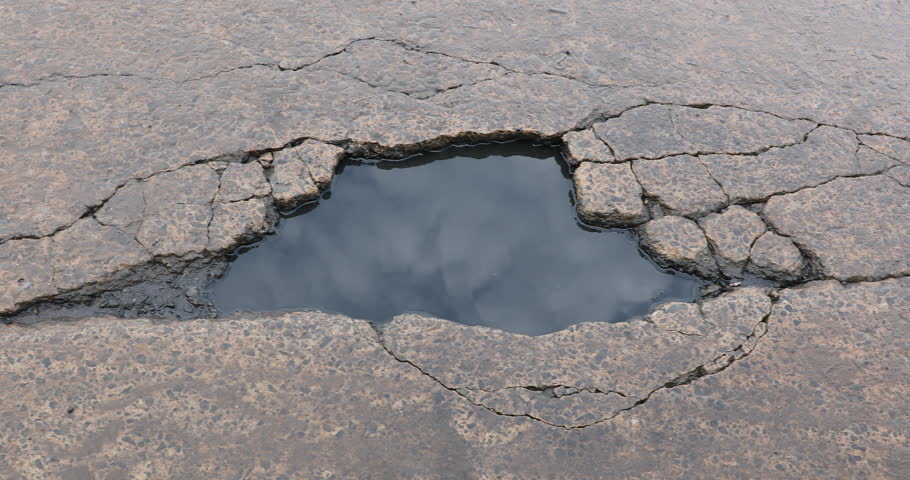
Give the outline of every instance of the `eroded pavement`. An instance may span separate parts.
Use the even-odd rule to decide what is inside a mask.
[[[910,324],[910,58],[910,9],[900,2],[763,2],[759,5],[596,3],[325,4],[269,1],[212,5],[79,2],[38,6],[15,3],[0,10],[0,312],[11,324],[0,329],[0,475],[4,478],[687,478],[897,478],[910,469]],[[674,303],[622,324],[580,324],[553,334],[529,337],[406,314],[379,329],[356,319],[317,313],[256,314],[181,322],[174,318],[214,316],[203,287],[226,253],[273,230],[278,211],[318,198],[344,156],[396,157],[449,144],[513,139],[560,143],[573,170],[579,218],[596,226],[634,229],[654,261],[719,283],[696,303]],[[95,317],[64,323],[52,319],[87,313]],[[100,312],[158,319],[99,317]],[[144,305],[166,295],[166,305]]]

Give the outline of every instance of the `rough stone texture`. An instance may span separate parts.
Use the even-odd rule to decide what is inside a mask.
[[[905,164],[910,164],[910,141],[885,135],[859,135],[860,142],[874,150]]]
[[[756,239],[766,231],[767,227],[757,214],[740,206],[735,205],[729,207],[719,214],[711,214],[699,220],[700,225],[717,258],[722,269],[729,274],[739,274],[738,270],[744,267],[749,258],[752,246]]]
[[[837,179],[818,187],[805,189],[796,193],[771,197],[762,213],[774,230],[790,238],[819,263],[823,275],[842,280],[874,279],[910,274],[910,191],[885,174],[868,177]]]
[[[29,239],[14,239],[0,245],[8,251],[7,275],[15,276],[15,286],[7,282],[0,290],[4,299],[0,307],[0,314],[15,312],[31,302],[51,294],[120,278],[119,274],[159,257],[197,257],[207,251],[224,251],[272,230],[276,217],[269,194],[271,189],[257,161],[246,164],[217,162],[210,165],[192,165],[125,183],[95,214],[39,242]],[[52,290],[42,287],[50,268],[56,269],[56,288]],[[35,276],[36,282],[28,281],[27,276]],[[55,245],[49,251],[45,245]]]
[[[272,191],[277,205],[281,208],[289,209],[318,197],[319,191],[317,186],[308,173],[306,165],[289,155],[276,155],[276,159],[273,165],[273,172],[271,178]]]
[[[6,387],[2,395],[0,476],[7,478],[108,478],[112,475],[131,478],[229,478],[240,476],[315,478],[331,471],[345,478],[377,470],[384,476],[424,476],[444,473],[458,477],[474,468],[464,455],[465,442],[455,430],[476,415],[468,406],[453,405],[450,416],[467,409],[463,420],[438,418],[435,413],[448,410],[444,390],[409,366],[395,361],[378,344],[376,335],[366,322],[312,313],[243,320],[159,324],[138,320],[125,324],[105,318],[72,326],[48,324],[12,351],[5,343],[25,333],[16,328],[3,329],[4,357],[14,361],[14,367],[4,362],[3,387],[16,386],[17,396]],[[414,455],[382,446],[396,436]],[[420,422],[426,427],[423,434],[406,429],[409,422]],[[409,399],[374,402],[378,398],[391,399],[406,390]],[[358,461],[368,450],[373,461]],[[351,462],[339,462],[342,449]],[[30,434],[32,428],[40,428],[45,434]],[[81,386],[69,382],[79,377]]]
[[[887,175],[902,185],[906,187],[910,187],[910,166],[899,165],[893,168],[888,171]]]
[[[54,280],[56,288],[63,291],[102,281],[110,278],[122,270],[139,265],[151,259],[151,254],[131,235],[122,231],[115,227],[103,226],[92,218],[79,220],[73,227],[54,235],[51,250],[51,263],[54,273]]]
[[[652,159],[681,154],[718,153],[749,153],[764,150],[770,147],[798,143],[815,124],[802,120],[787,120],[764,113],[717,106],[712,106],[704,109],[672,105],[659,105],[655,104],[629,111],[619,117],[595,125],[594,129],[598,136],[610,145],[619,159],[646,158]]]
[[[211,205],[187,204],[178,204],[148,216],[144,219],[136,235],[136,240],[147,248],[153,255],[164,256],[168,255],[183,256],[192,253],[201,253],[208,242],[208,227],[212,220],[212,210]]]
[[[453,143],[528,138],[552,142],[572,131],[607,131],[622,156],[714,152],[739,155],[699,155],[735,203],[769,202],[763,213],[775,230],[792,238],[822,274],[850,281],[908,275],[907,169],[897,166],[875,177],[832,180],[838,176],[871,175],[910,159],[910,63],[906,30],[910,9],[895,1],[641,2],[254,2],[12,2],[0,11],[0,316],[59,291],[100,285],[154,258],[134,238],[145,221],[187,206],[212,213],[241,208],[241,218],[222,214],[215,237],[199,235],[170,252],[228,248],[261,225],[267,199],[220,204],[233,187],[216,186],[231,165],[257,159],[264,167],[305,138],[341,145],[352,154],[400,156]],[[908,279],[870,283],[817,283],[781,291],[764,336],[749,337],[730,368],[707,367],[654,392],[647,400],[597,425],[569,430],[528,418],[495,413],[477,402],[570,424],[614,410],[624,397],[578,385],[521,385],[495,392],[455,392],[388,354],[364,323],[313,314],[174,324],[104,319],[32,327],[4,326],[0,347],[0,478],[725,478],[902,478],[909,469]],[[682,338],[752,315],[766,301],[757,296],[734,307],[672,305],[619,329],[641,339],[644,331]],[[600,351],[574,352],[592,330],[580,325],[546,368],[581,375]],[[588,193],[613,191],[633,217],[646,221],[637,185],[622,193],[610,185],[588,185]],[[515,350],[509,365],[538,361],[535,351]],[[179,216],[160,220],[164,229],[176,227]],[[187,238],[157,238],[161,246]]]
[[[607,163],[616,161],[611,151],[594,133],[590,128],[582,131],[574,131],[566,133],[562,138],[563,143],[564,157],[570,166],[575,167],[584,162]]]
[[[649,216],[641,197],[641,188],[628,164],[602,164],[586,162],[576,169],[573,176],[577,201],[577,211],[582,220],[593,225],[605,227],[624,227],[633,226],[647,221]]]
[[[751,249],[749,269],[766,277],[784,281],[794,281],[799,279],[804,265],[804,261],[800,252],[791,240],[771,232],[766,232],[756,240]]]
[[[343,154],[343,149],[335,146],[308,140],[300,146],[283,150],[275,153],[272,165],[273,170],[271,180],[273,195],[278,206],[282,208],[291,208],[314,199],[318,197],[319,189],[328,185],[334,175],[334,171]]]
[[[210,204],[219,191],[219,174],[206,165],[195,165],[161,173],[141,181],[130,181],[122,187],[96,212],[95,217],[102,225],[115,226],[135,234],[138,230],[143,229],[147,244],[173,241],[162,236],[165,232],[155,233],[155,229],[166,229],[170,223],[180,223],[187,211],[191,210],[195,213]],[[180,229],[177,225],[171,226]]]
[[[95,214],[96,220],[103,225],[120,227],[124,229],[137,230],[145,214],[146,205],[144,189],[145,183],[138,181],[131,181],[119,189]]]
[[[645,320],[654,324],[661,329],[678,333],[689,336],[705,336],[713,325],[705,322],[702,312],[702,306],[696,303],[670,302],[658,306],[648,314]]]
[[[54,283],[54,271],[52,266],[50,248],[53,240],[47,238],[42,239],[27,239],[10,242],[0,245],[0,299],[0,314],[13,310],[18,304],[28,301],[57,293],[57,289]]]
[[[757,341],[755,329],[743,322],[743,318],[751,318],[766,317],[773,303],[772,298],[764,289],[755,287],[743,287],[717,297],[706,300],[700,304],[701,310],[705,320],[717,328],[721,329],[733,336],[739,341],[747,341],[747,346]]]
[[[420,99],[425,99],[436,95],[444,91],[500,77],[506,74],[507,70],[491,63],[471,63],[439,53],[425,53],[410,49],[405,44],[380,40],[366,40],[349,46],[341,54],[329,57],[319,63],[318,67],[344,74],[374,87],[394,91]],[[383,68],[376,69],[375,64],[382,64]]]
[[[3,178],[0,236],[46,235],[74,221],[128,180],[218,155],[277,148],[297,138],[345,139],[403,145],[466,132],[522,131],[560,134],[586,121],[609,117],[648,99],[701,106],[725,104],[854,129],[910,137],[905,88],[909,86],[902,36],[889,34],[884,25],[899,24],[907,15],[899,5],[859,2],[826,9],[805,2],[775,3],[773,8],[726,6],[711,10],[699,4],[666,6],[661,24],[639,21],[655,13],[633,2],[574,6],[564,14],[541,4],[527,6],[429,3],[422,5],[316,5],[296,11],[281,0],[254,5],[240,15],[227,3],[216,9],[170,2],[140,9],[128,2],[114,7],[81,1],[61,8],[7,9],[2,19],[3,44],[0,94],[6,115],[2,133],[3,170],[17,173]],[[478,67],[495,70],[497,65],[510,73],[477,84],[467,83],[425,100],[396,92],[399,83],[421,76],[433,87],[454,85],[447,79]],[[325,69],[348,63],[352,69],[393,79],[388,88]],[[818,27],[804,37],[784,39],[772,32],[791,31],[807,23]],[[391,62],[357,51],[400,49]],[[130,28],[141,15],[152,30]],[[417,54],[423,59],[418,69],[406,59]],[[461,64],[457,69],[442,64],[442,56]],[[835,66],[830,58],[852,58]],[[716,115],[707,107],[698,115]]]
[[[830,281],[781,291],[758,345],[726,369],[693,380],[690,384],[658,390],[645,402],[599,424],[569,431],[525,417],[502,416],[473,404],[410,365],[394,360],[366,323],[324,314],[297,313],[220,321],[154,322],[143,320],[88,319],[77,323],[0,327],[0,369],[0,475],[4,478],[231,478],[236,477],[305,479],[335,476],[341,478],[766,478],[900,478],[906,470],[910,421],[910,322],[910,281],[903,279],[846,286]],[[485,352],[430,340],[464,333],[465,327],[428,319],[425,324],[401,321],[389,326],[389,335],[406,327],[426,332],[426,338],[401,337],[401,348],[431,362],[440,357],[438,374],[444,378],[454,362],[465,363],[490,378],[524,377],[523,368],[596,372],[600,367],[618,370],[624,365],[590,360],[623,355],[640,358],[633,349],[608,350],[588,339],[572,338],[595,350],[576,352],[540,337],[535,338],[566,357],[520,348],[521,338],[463,337],[505,362],[503,370],[484,369]],[[700,341],[641,322],[638,329],[679,344]],[[553,389],[550,401],[571,404],[571,391]],[[496,356],[501,347],[518,346],[513,356]],[[563,333],[564,340],[587,333],[581,327],[574,335]],[[710,312],[729,311],[729,303]],[[631,368],[633,378],[648,378]],[[738,300],[738,309],[754,309]]]
[[[730,155],[705,155],[703,159],[711,174],[721,185],[734,202],[758,201],[775,194],[792,192],[808,186],[814,186],[840,176],[870,173],[861,169],[856,157],[857,142],[854,133],[826,126],[822,126],[810,133],[806,142],[788,147],[776,148],[754,156]]]
[[[209,205],[219,190],[219,174],[207,165],[193,165],[173,171],[165,172],[148,178],[144,183],[145,215],[154,215],[179,205]]]
[[[646,195],[655,198],[669,214],[691,217],[698,217],[719,209],[730,201],[718,183],[712,179],[702,162],[697,158],[687,155],[680,155],[658,160],[639,160],[633,162],[632,168]]]
[[[858,167],[858,172],[864,174],[872,174],[881,172],[902,164],[894,159],[876,151],[864,145],[860,145],[856,155]]]
[[[192,253],[202,253],[207,242],[207,229],[212,217],[212,202],[219,189],[219,174],[207,165],[194,165],[155,175],[141,182],[131,182],[119,190],[97,213],[98,222],[104,225],[112,225],[131,235],[153,255],[164,256],[182,256]]]
[[[726,295],[707,301],[713,314],[703,318],[698,305],[672,304],[656,312],[648,323],[641,320],[614,324],[602,323],[578,324],[560,332],[536,337],[529,337],[481,327],[471,327],[443,320],[413,315],[398,316],[382,330],[385,345],[397,359],[410,363],[471,402],[505,415],[526,416],[557,426],[575,428],[599,423],[633,406],[670,382],[700,368],[721,370],[731,359],[723,356],[745,343],[770,311],[771,301],[762,289],[745,289],[734,295]],[[728,309],[740,313],[731,322],[723,323],[715,318]],[[697,333],[683,332],[682,326]],[[756,301],[764,308],[753,308]]]
[[[905,93],[910,86],[903,36],[888,33],[910,15],[892,2],[857,2],[822,7],[802,1],[761,6],[684,4],[655,7],[627,1],[578,5],[456,3],[326,5],[269,0],[255,5],[166,3],[109,5],[82,1],[51,7],[17,8],[15,2],[0,14],[0,59],[5,67],[0,74],[0,170],[8,173],[0,178],[0,243],[53,236],[108,205],[127,185],[197,164],[243,163],[258,158],[263,163],[306,138],[341,145],[352,154],[400,156],[453,143],[525,138],[552,141],[574,131],[596,130],[609,133],[626,156],[711,151],[742,154],[732,161],[734,184],[721,183],[734,200],[801,188],[841,175],[870,174],[863,149],[847,165],[827,146],[774,148],[798,142],[815,125],[832,125],[881,153],[906,162],[910,115]],[[793,149],[794,159],[740,171],[733,167]],[[135,235],[140,224],[98,217],[99,221]],[[319,194],[312,185],[298,185],[299,201]],[[805,31],[805,36],[780,36],[780,31]]]
[[[257,161],[244,164],[230,163],[220,175],[219,195],[216,196],[216,201],[226,203],[247,200],[254,197],[262,197],[271,194],[271,187]]]
[[[640,241],[643,248],[650,252],[658,263],[665,266],[677,268],[683,271],[708,276],[714,276],[717,272],[717,266],[712,256],[704,233],[694,221],[679,216],[666,216],[649,222],[639,229]]]
[[[273,230],[278,217],[269,199],[263,198],[252,198],[252,199],[218,205],[215,209],[213,218],[208,230],[208,250],[215,252],[228,250],[240,244],[254,240]]]
[[[658,416],[636,416],[645,426],[636,432],[651,440],[680,442],[677,447],[701,450],[705,457],[685,463],[687,476],[718,478],[901,478],[910,452],[905,429],[910,423],[907,398],[901,398],[910,386],[906,373],[910,363],[905,355],[910,343],[904,335],[910,327],[907,321],[910,304],[910,282],[904,280],[842,286],[835,282],[818,283],[802,288],[783,290],[768,322],[769,331],[753,354],[721,374],[705,377],[690,390],[676,388],[648,402],[649,411]],[[684,416],[687,421],[678,421],[667,439],[657,440],[650,429],[671,420],[673,414]],[[714,442],[722,437],[730,441],[722,446]],[[710,418],[703,417],[704,408],[711,412]],[[669,453],[658,447],[647,451]],[[659,472],[647,478],[661,478]]]
[[[315,183],[321,188],[325,188],[331,181],[334,176],[335,171],[344,154],[344,150],[339,147],[311,140],[307,140],[299,147],[293,150],[300,160],[306,164],[309,174]]]

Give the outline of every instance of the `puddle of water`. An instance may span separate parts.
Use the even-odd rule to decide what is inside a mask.
[[[454,147],[397,161],[348,161],[322,200],[283,216],[276,234],[239,250],[224,275],[214,286],[214,302],[221,312],[316,309],[384,323],[400,313],[419,312],[467,324],[488,326],[532,336],[557,331],[576,323],[591,321],[617,322],[647,313],[654,304],[672,300],[692,301],[703,282],[687,275],[662,270],[640,253],[634,235],[626,231],[600,231],[580,224],[576,219],[568,170],[554,148],[516,142],[466,147]]]

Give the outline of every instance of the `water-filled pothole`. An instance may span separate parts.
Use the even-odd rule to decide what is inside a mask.
[[[694,277],[661,269],[640,252],[634,235],[627,231],[600,230],[581,224],[575,216],[571,178],[556,149],[519,142],[453,148],[393,161],[346,161],[322,199],[283,216],[275,234],[237,251],[222,279],[214,287],[214,302],[222,312],[318,309],[382,323],[401,313],[418,312],[473,325],[483,325],[518,333],[534,335],[557,331],[576,323],[591,321],[618,322],[646,313],[653,305],[672,300],[693,300],[703,282]]]

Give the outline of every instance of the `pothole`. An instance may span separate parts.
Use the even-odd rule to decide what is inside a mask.
[[[670,301],[693,301],[704,282],[696,277],[660,268],[639,250],[636,237],[630,231],[597,229],[581,223],[576,217],[571,176],[557,149],[521,142],[451,148],[392,161],[347,160],[321,199],[284,215],[275,234],[236,251],[224,276],[213,287],[214,304],[222,312],[318,309],[382,323],[402,313],[423,313],[471,325],[481,325],[529,335],[551,333],[580,322],[617,322],[646,314],[654,305]]]

